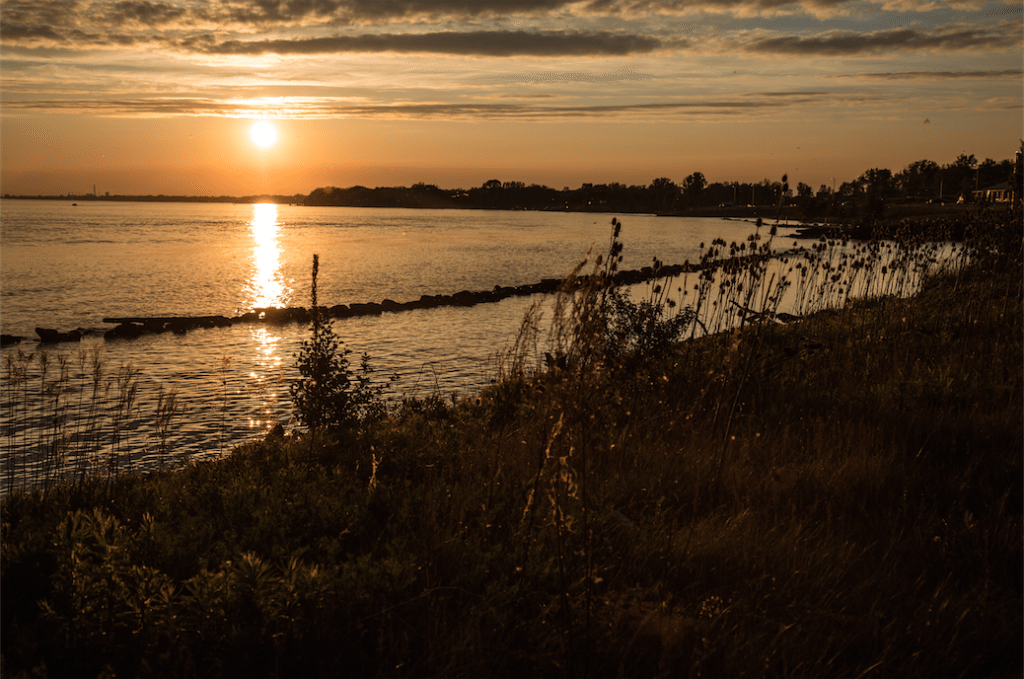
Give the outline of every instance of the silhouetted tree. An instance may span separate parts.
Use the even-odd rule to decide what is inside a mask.
[[[666,212],[672,210],[675,206],[679,196],[679,187],[671,180],[664,177],[653,180],[649,188],[650,196],[650,206],[652,210]]]
[[[903,197],[910,199],[923,200],[937,197],[939,186],[939,176],[941,169],[938,164],[930,160],[920,160],[912,163],[894,177],[894,181],[897,189]]]
[[[694,172],[683,180],[682,187],[683,194],[686,198],[688,203],[692,205],[699,205],[701,202],[702,195],[707,185],[707,181],[704,175],[700,172]]]
[[[942,178],[944,186],[944,193],[951,196],[955,199],[961,197],[965,200],[971,200],[973,188],[976,182],[976,173],[977,161],[974,154],[960,154],[952,164],[947,165],[942,168]]]

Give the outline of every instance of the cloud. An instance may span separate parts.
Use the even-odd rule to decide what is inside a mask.
[[[863,33],[846,30],[834,30],[811,36],[787,36],[756,38],[742,47],[746,52],[790,56],[869,56],[904,51],[958,52],[965,51],[1000,51],[1019,47],[1022,42],[1020,27],[1016,22],[1004,22],[990,26],[947,25],[930,31],[906,27]]]
[[[877,79],[888,80],[933,79],[946,80],[973,79],[1014,78],[1024,77],[1024,69],[1006,69],[1001,70],[951,71],[916,71],[848,74],[835,75],[830,77],[839,78]]]
[[[172,24],[185,18],[188,12],[185,8],[167,3],[161,2],[149,2],[142,0],[122,0],[102,6],[107,10],[103,13],[104,21],[116,25],[132,24],[147,27],[154,27]]]
[[[998,19],[1020,8],[990,10],[992,17],[977,25],[959,24],[928,28],[901,26],[870,32],[843,30],[793,34],[758,32],[747,38],[687,38],[697,24],[671,18],[675,15],[708,12],[740,16],[809,13],[816,16],[846,12],[856,0],[525,0],[217,0],[4,0],[0,17],[0,39],[5,49],[45,46],[70,49],[145,47],[152,53],[166,51],[224,55],[423,54],[495,57],[535,56],[546,57],[622,56],[671,51],[726,52],[737,49],[750,53],[795,56],[867,56],[908,51],[987,51],[1020,48],[1022,31],[1019,19]],[[857,0],[872,8],[899,1],[919,9],[968,0]]]
[[[666,46],[665,40],[649,36],[607,32],[551,31],[530,32],[524,31],[492,31],[452,32],[435,33],[369,34],[312,38],[214,42],[208,38],[181,41],[178,45],[188,51],[227,55],[293,55],[394,52],[401,53],[427,53],[472,56],[505,57],[514,56],[620,56],[653,52]]]
[[[513,15],[547,15],[558,12],[572,4],[573,0],[249,0],[245,2],[229,2],[224,4],[227,16],[237,21],[248,23],[291,22],[310,17],[329,18],[338,24],[374,25],[401,22],[433,22]]]
[[[498,119],[531,120],[644,117],[712,116],[718,118],[755,114],[759,115],[804,106],[819,107],[878,101],[878,97],[867,95],[842,95],[812,92],[771,92],[723,99],[693,99],[634,103],[543,105],[528,100],[497,103],[492,101],[447,103],[435,102],[364,103],[326,97],[284,97],[268,99],[232,100],[198,97],[138,97],[130,99],[89,99],[81,96],[62,99],[7,101],[4,108],[11,110],[34,110],[125,117],[203,116],[238,117],[272,116],[282,118],[326,118],[349,117],[385,119]]]
[[[404,25],[409,27],[440,26],[447,31],[492,29],[509,18],[528,20],[536,30],[572,22],[609,20],[627,28],[633,20],[648,20],[706,12],[744,17],[805,13],[820,17],[848,13],[848,8],[863,0],[220,0],[212,3],[206,0],[4,0],[2,16],[4,45],[26,40],[72,41],[71,30],[102,32],[116,26],[117,31],[137,31],[136,42],[144,42],[159,31],[178,31],[180,38],[187,38],[197,31],[235,31],[307,29],[338,31],[343,27]],[[866,0],[869,5],[878,6],[893,2],[911,3],[910,10],[977,0]]]
[[[497,78],[498,82],[510,84],[567,84],[571,83],[604,84],[619,82],[635,82],[651,80],[653,76],[639,72],[632,68],[624,68],[612,73],[557,72],[508,75]]]
[[[731,14],[740,17],[750,17],[780,14],[793,14],[804,12],[817,16],[837,13],[836,8],[848,4],[853,4],[854,0],[610,0],[594,0],[581,6],[579,11],[623,16],[682,15],[704,12]]]

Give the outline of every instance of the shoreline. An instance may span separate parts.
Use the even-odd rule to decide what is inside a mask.
[[[202,196],[128,195],[104,196],[83,195],[73,196],[34,196],[5,194],[2,199],[17,200],[78,201],[89,203],[104,202],[252,204],[269,203],[302,207],[339,207],[389,209],[530,211],[535,212],[566,212],[584,214],[652,214],[664,217],[718,218],[731,221],[761,218],[766,222],[776,219],[794,222],[817,222],[822,220],[805,220],[800,216],[801,206],[793,204],[785,205],[703,206],[667,211],[634,210],[606,205],[591,209],[580,207],[566,208],[552,207],[495,207],[475,205],[431,205],[407,203],[386,205],[373,201],[354,201],[344,204],[306,204],[307,195],[299,194],[294,195],[268,194],[249,196]],[[887,205],[883,220],[961,216],[972,210],[990,207],[999,207],[1005,204],[969,203],[952,203],[892,202]],[[845,218],[833,224],[839,225]]]

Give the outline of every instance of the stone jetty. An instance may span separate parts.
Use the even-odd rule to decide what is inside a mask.
[[[80,342],[84,333],[80,330],[74,330],[67,332],[60,332],[56,330],[37,327],[36,332],[39,337],[39,341],[44,344],[64,342]]]
[[[236,317],[216,316],[144,317],[104,317],[102,322],[116,326],[104,332],[105,340],[131,340],[148,334],[171,333],[183,334],[193,329],[226,327],[238,324],[266,324],[275,325],[310,322],[311,311],[303,307],[276,308],[259,308]],[[497,286],[487,291],[462,291],[451,294],[423,295],[417,300],[402,302],[386,299],[380,302],[341,304],[329,307],[321,307],[321,311],[332,318],[346,318],[449,306],[468,306],[499,301],[511,297],[555,293],[562,284],[562,279],[548,278],[533,284],[517,286]],[[639,283],[655,278],[673,277],[682,273],[700,270],[698,265],[684,264],[660,267],[656,272],[652,267],[618,272],[613,277],[614,285],[626,285]],[[67,333],[38,328],[41,342],[56,342],[79,341],[83,333],[78,330]],[[585,276],[577,280],[580,285],[586,280]]]

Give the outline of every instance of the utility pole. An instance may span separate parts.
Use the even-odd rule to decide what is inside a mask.
[[[1024,151],[1024,144],[1022,148],[1017,150],[1014,157],[1014,166],[1012,178],[1011,197],[1011,205],[1015,207],[1023,199],[1020,194],[1022,165],[1022,151]]]

